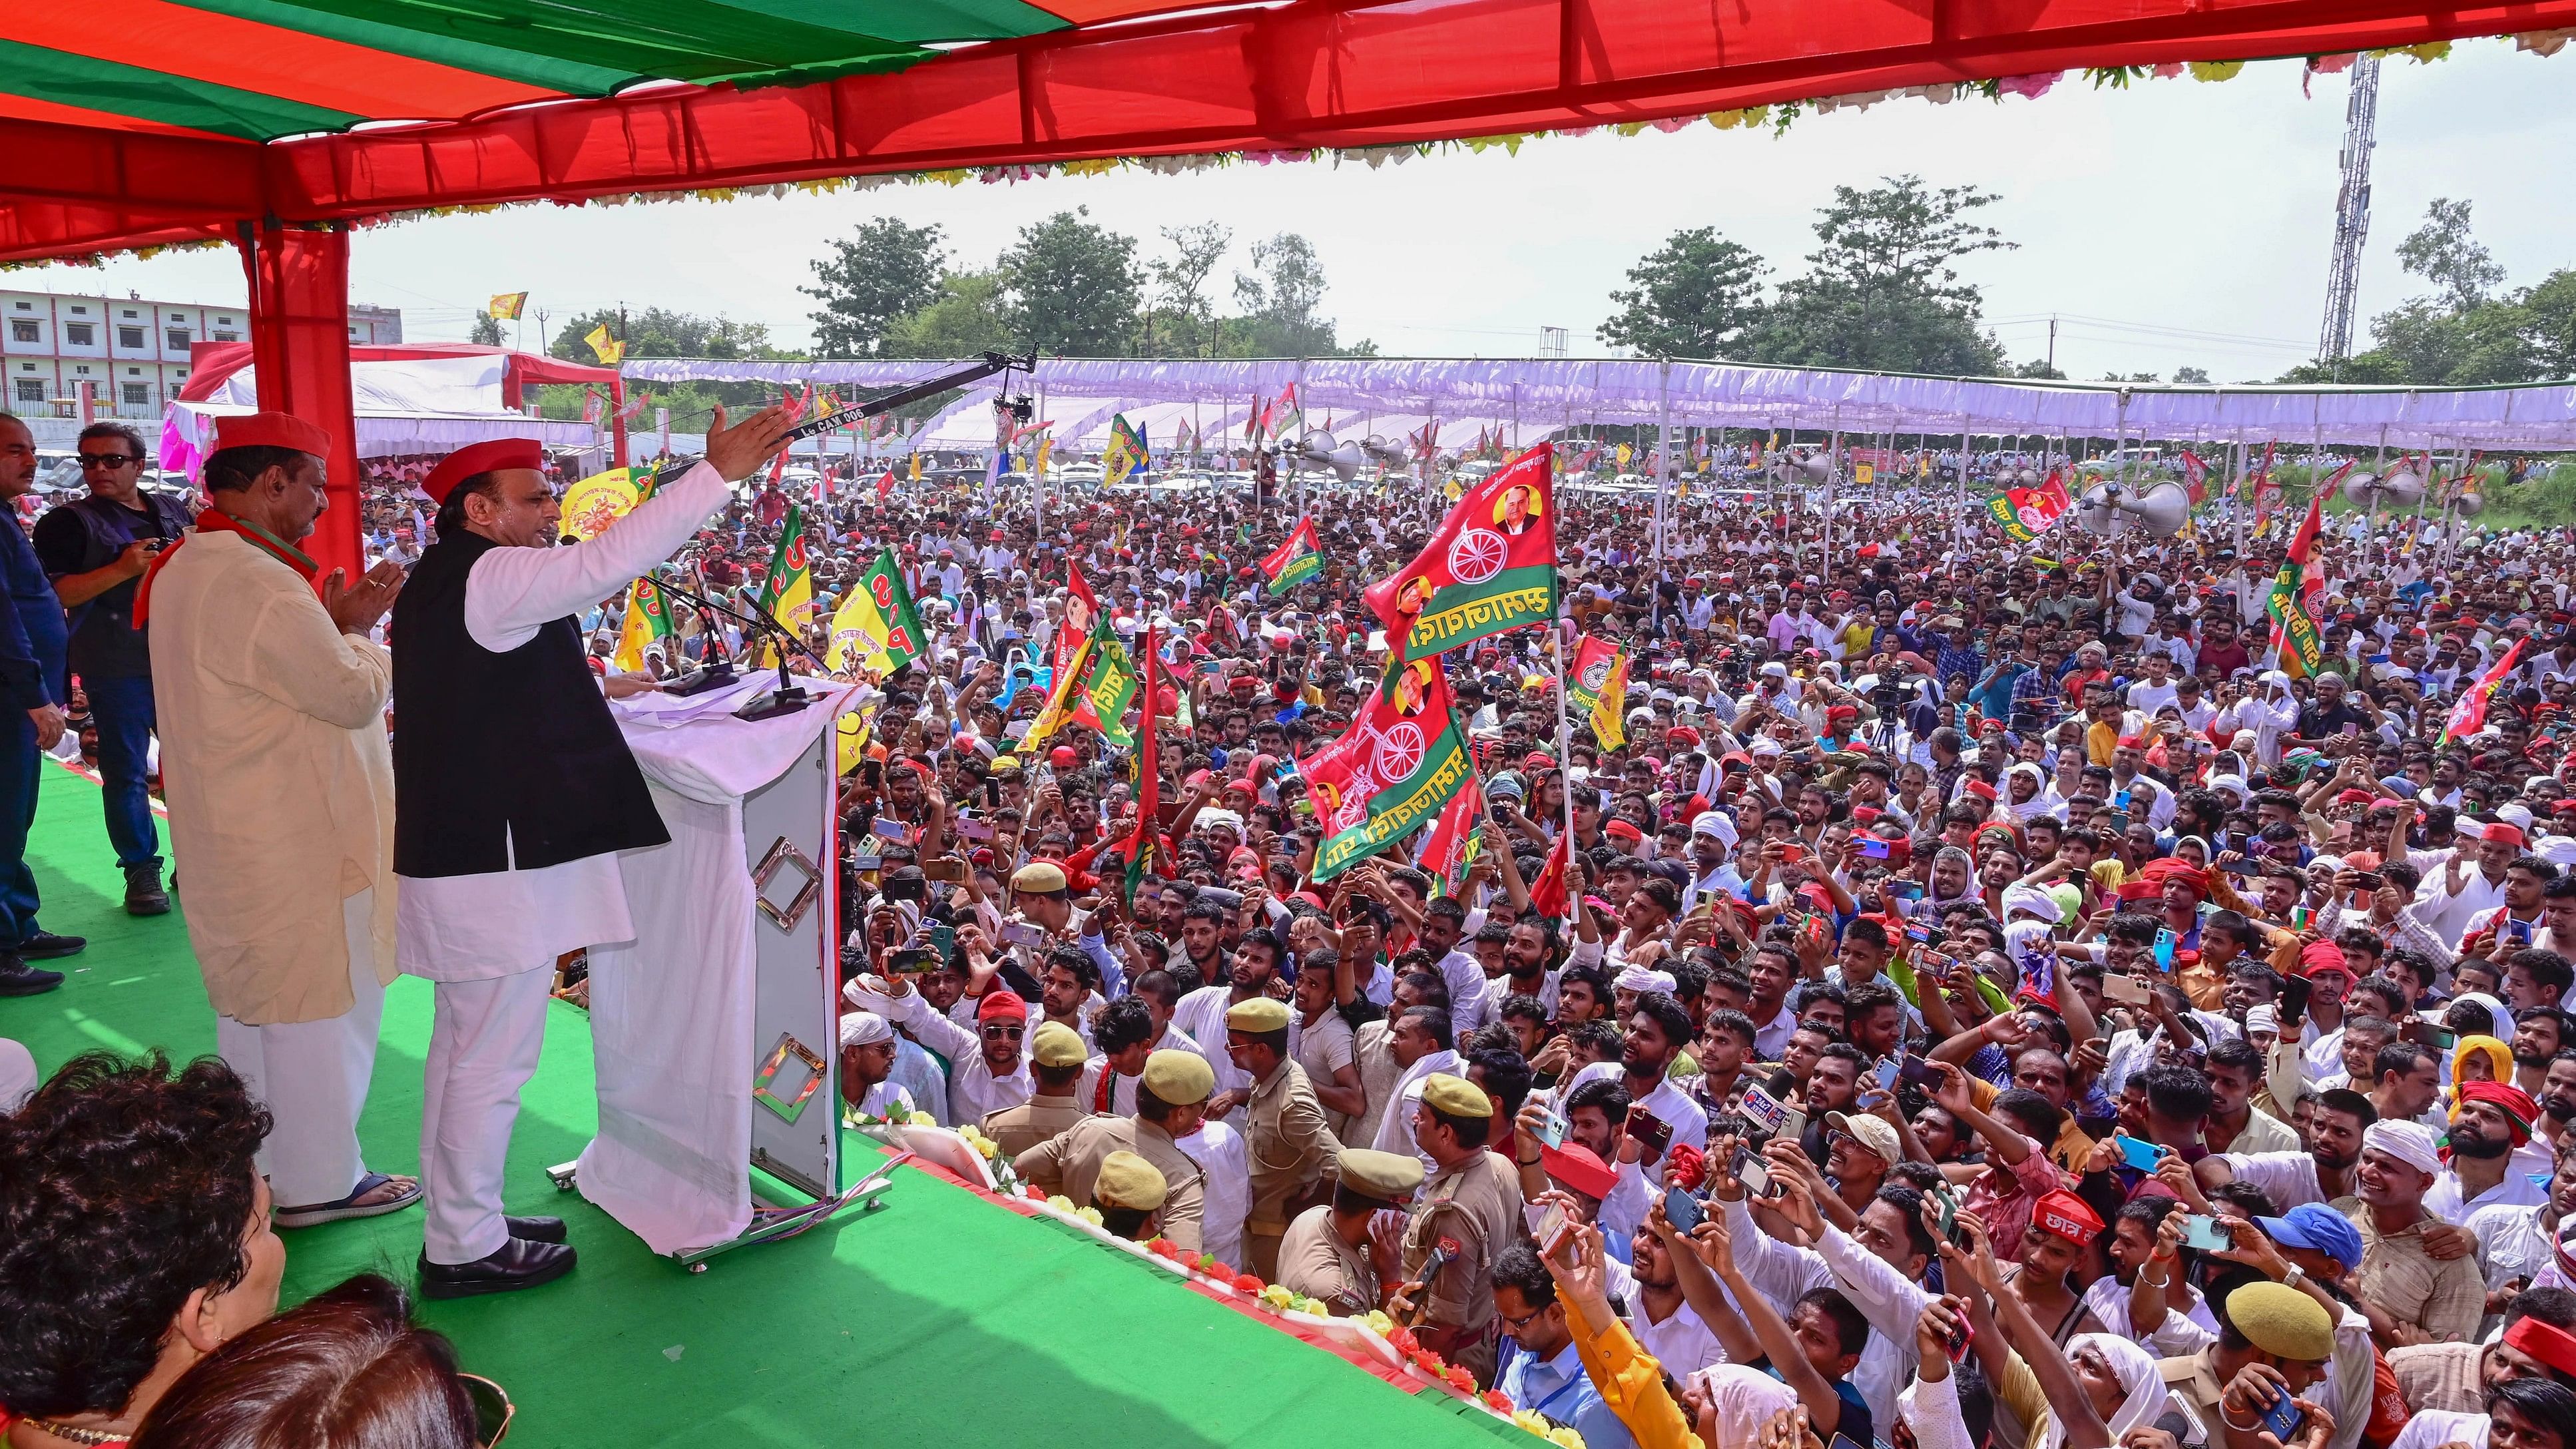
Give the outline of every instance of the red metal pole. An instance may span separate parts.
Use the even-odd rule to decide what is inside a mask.
[[[285,411],[322,428],[333,440],[327,461],[327,506],[303,547],[321,566],[325,578],[333,568],[346,569],[353,580],[363,569],[361,504],[348,333],[348,234],[340,223],[317,229],[287,228],[273,221],[242,225],[239,236],[249,287],[250,328],[259,403],[263,410]]]

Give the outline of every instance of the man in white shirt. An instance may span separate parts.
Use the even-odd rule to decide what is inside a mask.
[[[593,539],[555,548],[559,504],[534,441],[502,439],[453,452],[422,483],[438,510],[438,537],[403,588],[392,617],[394,697],[401,700],[401,727],[393,742],[399,969],[437,983],[423,1107],[421,1165],[428,1208],[420,1270],[424,1296],[447,1297],[520,1289],[560,1277],[574,1265],[559,1221],[523,1219],[519,1237],[501,1211],[503,1167],[521,1089],[537,1065],[556,958],[570,951],[635,938],[618,855],[671,839],[589,666],[574,615],[664,560],[731,501],[731,487],[785,447],[786,411],[772,407],[729,429],[720,409],[707,438],[707,456]]]

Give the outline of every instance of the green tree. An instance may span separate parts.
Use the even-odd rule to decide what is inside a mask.
[[[1349,346],[1339,343],[1335,321],[1322,315],[1319,304],[1328,286],[1320,260],[1309,240],[1297,233],[1282,233],[1251,248],[1252,272],[1236,272],[1232,288],[1241,314],[1220,323],[1222,350],[1230,356],[1303,357],[1374,355],[1375,347],[1367,342]]]
[[[2063,380],[2068,376],[2065,372],[2044,359],[2032,359],[2016,365],[2005,375],[2017,378]]]
[[[820,286],[798,288],[822,304],[812,313],[816,350],[828,356],[862,357],[880,355],[883,340],[896,322],[940,299],[939,279],[945,259],[940,225],[911,226],[896,218],[876,218],[862,225],[855,237],[830,243],[832,254],[811,264]]]
[[[1213,270],[1231,243],[1232,231],[1211,221],[1188,226],[1163,228],[1161,233],[1175,255],[1148,263],[1153,292],[1144,315],[1142,351],[1150,356],[1206,356],[1212,351],[1217,332],[1213,300],[1205,290]]]
[[[2400,242],[2396,252],[2405,272],[2426,278],[2439,289],[2439,300],[2454,315],[2464,314],[2486,302],[2495,287],[2505,279],[2505,272],[2486,247],[2476,241],[2470,231],[2472,203],[2436,197],[2429,205],[2424,223]]]
[[[477,310],[469,340],[473,345],[498,346],[504,344],[504,334],[499,322],[487,311]]]
[[[2199,367],[2186,366],[2177,369],[2173,379],[2176,384],[2208,385],[2212,380],[2207,370]]]
[[[605,308],[573,315],[557,333],[548,351],[556,357],[596,364],[596,354],[585,339],[598,325],[606,324],[611,336],[626,342],[625,355],[632,357],[746,358],[790,356],[770,346],[766,325],[651,307],[622,316],[618,309]]]
[[[997,270],[950,272],[939,278],[937,299],[892,324],[882,342],[882,355],[893,357],[962,358],[1013,348],[1016,336],[1003,304],[1003,274]]]
[[[2534,377],[2554,379],[2576,377],[2576,270],[2560,269],[2518,296],[2524,320],[2523,332]]]
[[[1632,349],[1641,355],[1705,359],[1734,356],[1763,315],[1762,280],[1768,269],[1756,253],[1706,227],[1676,231],[1665,244],[1625,273],[1633,287],[1608,294],[1622,309],[1596,330],[1603,342]]]
[[[1975,222],[1969,214],[2001,199],[1971,186],[1928,188],[1918,176],[1889,177],[1869,191],[1837,186],[1833,203],[1821,209],[1816,229],[1821,245],[1808,255],[1809,271],[1783,285],[1753,337],[1752,360],[1786,365],[1833,366],[1955,375],[1992,375],[2005,361],[2000,345],[1979,327],[1982,294],[1958,277],[1954,264],[1963,256],[2013,247],[1995,229]]]
[[[1087,207],[1077,207],[1021,229],[1017,243],[1000,254],[1005,314],[1015,335],[1044,353],[1081,356],[1129,355],[1142,283],[1135,257],[1137,241],[1087,220]]]

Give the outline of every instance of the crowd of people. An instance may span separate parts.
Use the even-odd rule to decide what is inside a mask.
[[[1361,592],[1413,559],[1446,504],[1414,483],[1227,487],[1138,501],[905,485],[789,499],[747,445],[644,506],[624,554],[490,603],[495,571],[606,551],[494,547],[441,573],[432,539],[545,542],[552,520],[517,459],[447,482],[434,529],[389,497],[370,513],[373,553],[418,566],[392,631],[397,785],[470,743],[403,671],[447,667],[447,647],[407,649],[401,609],[437,594],[487,653],[578,645],[592,696],[635,692],[744,642],[687,614],[632,675],[607,663],[631,578],[671,551],[717,589],[754,591],[792,516],[815,563],[807,671],[824,672],[835,599],[890,549],[929,635],[893,675],[852,668],[865,732],[843,778],[841,1087],[851,1122],[927,1119],[992,1138],[1020,1181],[1354,1315],[1371,1313],[1592,1447],[1782,1444],[2576,1448],[2576,1136],[2576,785],[2562,741],[2576,678],[2567,530],[2425,535],[2334,526],[2316,544],[2318,665],[2283,669],[2266,606],[2296,509],[2261,529],[2011,543],[1929,474],[1876,485],[1860,522],[1730,490],[1654,499],[1556,491],[1562,624],[1492,635],[1445,657],[1485,808],[1463,871],[1421,869],[1418,837],[1317,881],[1325,817],[1300,766],[1349,727],[1386,670],[1388,639]],[[35,1225],[27,1254],[0,1249],[0,1360],[47,1345],[0,1393],[22,1420],[138,1431],[227,1358],[283,1364],[322,1327],[262,1330],[267,1187],[190,1128],[167,1151],[214,1154],[198,1256],[162,1266],[115,1323],[129,1371],[89,1373],[101,1350],[32,1308],[67,1289],[42,1266],[126,1172],[164,1170],[79,1137],[99,1095],[237,1094],[187,1120],[265,1131],[259,1071],[94,1062],[56,1075],[0,1136],[0,1221]],[[652,833],[642,820],[459,820],[407,837],[416,795],[393,791],[387,875],[401,877],[405,971],[417,911],[469,912]],[[1027,748],[1069,616],[1096,608],[1131,649],[1154,639],[1167,688],[1138,711],[1157,765],[1077,724]],[[443,1217],[434,1182],[424,1291],[521,1287],[571,1266],[469,1191]],[[468,1417],[478,1403],[384,1284],[355,1283],[301,1310],[417,1363],[418,1393]],[[478,967],[497,947],[437,938],[440,1024],[468,1055],[550,984]],[[1576,635],[1618,644],[1631,663],[1616,722],[1559,698]],[[340,1154],[359,1191],[305,1202],[345,1217],[408,1206],[419,1189]],[[1259,565],[1306,518],[1321,538],[1322,572],[1274,596]],[[609,939],[620,911],[509,940],[518,957]],[[459,1184],[481,1171],[455,1132],[424,1131],[423,1175]],[[1131,880],[1117,854],[1149,797],[1167,845]],[[468,843],[592,830],[549,860],[467,848]],[[505,1142],[517,1086],[506,1069],[469,1080]],[[337,994],[362,1001],[359,905]]]

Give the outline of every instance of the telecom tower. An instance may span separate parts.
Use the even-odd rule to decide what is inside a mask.
[[[2353,62],[2344,143],[2340,159],[2341,178],[2319,361],[2335,368],[2350,355],[2359,266],[2368,230],[2371,154],[2375,144],[2375,118],[2380,68],[2378,57],[2366,53]]]

